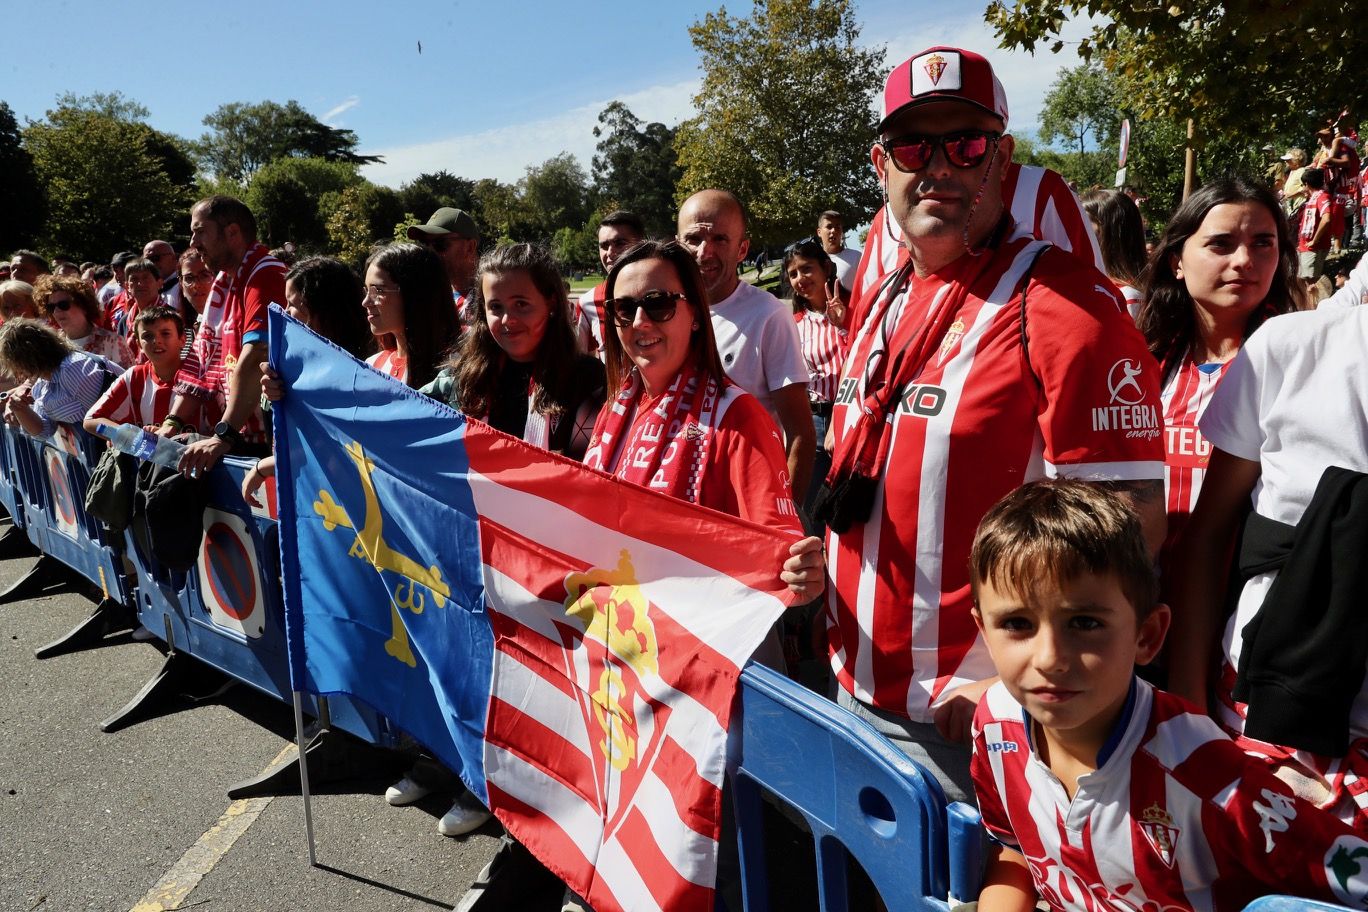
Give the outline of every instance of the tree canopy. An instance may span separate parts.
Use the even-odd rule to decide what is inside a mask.
[[[1255,140],[1284,134],[1303,135],[1356,100],[1362,81],[1357,68],[1368,49],[1368,31],[1360,25],[1361,10],[1341,0],[1304,0],[1298,3],[1269,3],[1262,0],[1194,0],[1182,3],[1140,3],[1113,0],[991,0],[985,15],[1005,47],[1032,51],[1045,44],[1056,52],[1064,46],[1059,34],[1070,15],[1105,17],[1077,49],[1084,60],[1098,60],[1113,74],[1129,106],[1142,119],[1178,122],[1193,117],[1199,146],[1214,138],[1244,136]]]
[[[205,169],[219,177],[245,183],[261,168],[272,161],[287,157],[314,158],[356,165],[380,162],[382,157],[361,155],[355,151],[359,140],[353,131],[329,126],[319,121],[296,101],[291,100],[283,105],[272,101],[253,103],[236,102],[225,104],[204,118],[203,123],[211,129],[200,138],[198,147]]]
[[[734,191],[749,209],[753,240],[775,245],[812,232],[817,214],[826,209],[841,211],[851,225],[867,219],[881,200],[868,158],[877,120],[872,102],[883,83],[883,52],[858,46],[859,30],[850,0],[755,0],[749,17],[730,17],[724,9],[708,14],[689,29],[704,70],[702,86],[694,101],[699,115],[681,126],[674,142],[683,171],[676,194],[677,201],[704,187],[722,187]]]
[[[671,237],[675,230],[675,192],[681,173],[674,145],[676,130],[658,122],[643,124],[622,101],[612,101],[599,115],[594,134],[598,139],[597,150],[592,162],[594,188],[603,208],[626,209],[643,217],[649,236]]]
[[[14,249],[33,245],[44,224],[46,212],[46,199],[31,156],[22,143],[22,138],[14,113],[7,103],[0,101],[0,209],[5,215],[0,221],[0,256],[6,255]]]

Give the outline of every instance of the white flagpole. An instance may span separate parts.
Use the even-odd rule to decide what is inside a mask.
[[[293,703],[296,728],[296,740],[298,748],[301,791],[303,799],[305,828],[309,854],[309,862],[311,866],[317,866],[315,841],[313,830],[311,807],[311,798],[307,765],[302,706],[302,694],[298,691],[293,691]]]

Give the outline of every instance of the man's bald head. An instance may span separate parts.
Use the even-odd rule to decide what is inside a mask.
[[[745,210],[737,196],[725,190],[709,189],[697,192],[687,199],[680,210],[678,220],[678,240],[693,253],[703,275],[710,297],[710,304],[716,305],[730,296],[738,284],[737,265],[748,256]]]

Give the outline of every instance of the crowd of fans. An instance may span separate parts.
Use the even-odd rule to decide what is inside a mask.
[[[0,290],[0,364],[9,386],[4,418],[39,436],[60,422],[131,423],[165,434],[195,433],[180,468],[198,478],[228,453],[260,457],[242,491],[249,501],[274,468],[262,408],[290,393],[266,364],[265,308],[272,301],[378,371],[505,432],[628,481],[795,535],[781,580],[825,612],[821,630],[788,623],[757,657],[789,671],[813,648],[829,657],[834,697],[930,770],[950,798],[978,802],[995,843],[982,901],[984,908],[1081,907],[1079,898],[1233,910],[1259,892],[1293,891],[1341,902],[1362,901],[1368,882],[1332,852],[1368,848],[1368,695],[1363,684],[1368,642],[1356,605],[1368,512],[1357,486],[1368,460],[1368,264],[1318,292],[1328,257],[1361,241],[1365,210],[1356,135],[1343,115],[1320,131],[1314,158],[1292,148],[1264,182],[1232,176],[1192,192],[1151,245],[1132,195],[1098,188],[1078,199],[1056,173],[1013,163],[1006,94],[985,57],[940,46],[908,58],[889,74],[872,161],[885,198],[861,253],[846,247],[842,214],[824,211],[781,261],[786,302],[737,276],[749,253],[745,204],[723,188],[700,191],[680,206],[676,238],[648,239],[639,215],[614,211],[598,227],[604,282],[572,300],[548,250],[525,243],[485,250],[470,215],[448,207],[369,255],[362,277],[331,257],[290,258],[259,243],[253,213],[239,200],[215,195],[194,205],[188,250],[157,239],[98,268],[15,252]],[[454,780],[426,757],[386,797],[404,805]],[[465,793],[438,826],[455,836],[483,825],[489,813]]]

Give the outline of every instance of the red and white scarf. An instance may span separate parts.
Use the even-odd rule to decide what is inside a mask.
[[[722,385],[695,367],[685,365],[664,392],[653,401],[647,399],[639,373],[633,371],[611,405],[601,413],[583,463],[627,481],[697,504],[710,446],[715,438],[720,403],[725,391]]]

